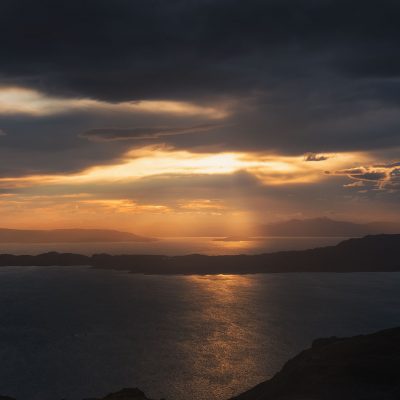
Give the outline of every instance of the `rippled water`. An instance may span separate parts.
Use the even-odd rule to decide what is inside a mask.
[[[206,237],[182,237],[180,238],[161,238],[153,242],[133,242],[111,243],[29,243],[25,244],[17,243],[0,243],[0,253],[25,254],[37,254],[50,251],[70,252],[90,255],[96,253],[125,254],[151,254],[178,255],[193,254],[193,253],[214,255],[229,254],[255,254],[286,250],[298,250],[307,249],[315,247],[334,245],[347,238],[344,237],[261,237],[254,240],[242,240],[224,241],[220,238]]]
[[[310,344],[314,337],[365,333],[400,324],[400,273],[326,274],[281,274],[238,276],[142,276],[112,271],[94,270],[83,267],[69,268],[16,268],[7,267],[0,270],[0,393],[33,400],[80,399],[86,397],[103,395],[127,386],[138,386],[155,398],[165,397],[171,400],[202,400],[225,399],[271,376],[289,357]]]

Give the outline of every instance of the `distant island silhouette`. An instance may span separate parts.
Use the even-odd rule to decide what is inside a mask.
[[[262,237],[246,236],[229,236],[225,237],[222,237],[214,238],[213,241],[220,242],[231,242],[250,241],[256,241],[263,240],[263,238]]]
[[[221,242],[259,241],[266,237],[360,237],[368,235],[389,234],[396,234],[400,232],[400,222],[384,222],[358,223],[334,220],[326,217],[308,219],[296,219],[260,225],[254,228],[254,232],[250,234],[234,233],[210,232],[208,237],[213,237],[212,241]],[[90,243],[147,242],[158,241],[158,238],[142,236],[130,232],[108,229],[83,229],[79,228],[42,230],[38,229],[18,229],[0,228],[0,243],[17,243],[21,244],[34,243]],[[184,237],[181,232],[171,237]],[[200,237],[205,237],[203,231]]]
[[[400,232],[400,222],[381,222],[357,223],[346,221],[339,221],[323,217],[309,219],[296,219],[268,224],[260,225],[257,229],[258,235],[267,236],[343,236],[352,237],[387,233],[388,234],[395,234]]]
[[[182,256],[146,255],[121,255],[95,254],[91,256],[69,253],[61,253],[53,252],[36,255],[22,255],[0,254],[0,266],[74,266],[85,265],[97,268],[120,270],[143,274],[236,274],[261,273],[314,272],[363,272],[400,271],[400,234],[384,234],[382,235],[370,235],[365,237],[345,240],[334,246],[324,247],[307,250],[278,252],[256,255],[235,255],[211,256],[194,254]]]
[[[132,233],[105,229],[65,229],[43,230],[33,230],[11,229],[0,228],[0,243],[78,243],[101,242],[147,242],[156,240],[156,239],[140,236]]]
[[[285,364],[272,378],[229,400],[368,400],[396,400],[400,398],[400,327],[377,332],[372,334],[341,338],[334,337],[317,339],[313,342],[311,348],[304,350]],[[93,398],[90,400],[151,400],[139,388],[126,388],[99,398]],[[0,400],[15,400],[7,396],[0,396]]]

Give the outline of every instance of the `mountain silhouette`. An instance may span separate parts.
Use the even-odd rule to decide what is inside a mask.
[[[379,234],[392,234],[400,232],[400,223],[388,222],[357,223],[345,221],[339,221],[324,217],[309,219],[295,219],[258,226],[258,233],[267,236],[348,236],[352,237]]]

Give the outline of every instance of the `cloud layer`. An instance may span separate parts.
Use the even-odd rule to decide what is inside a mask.
[[[158,127],[136,128],[125,129],[111,128],[104,128],[94,129],[81,133],[80,137],[88,139],[88,140],[104,142],[114,141],[137,140],[145,140],[162,139],[163,137],[204,132],[216,129],[220,125],[212,124],[204,124],[204,125],[185,127],[173,127],[168,128]]]
[[[356,181],[352,184],[346,185],[348,187],[357,187],[364,186],[364,183],[373,184],[374,187],[383,190],[400,190],[400,162],[393,162],[386,164],[379,164],[368,166],[363,166],[340,170],[334,172],[335,175],[344,175]]]
[[[205,212],[254,213],[261,219],[299,213],[306,215],[338,213],[352,215],[352,211],[393,216],[398,194],[400,167],[398,161],[400,150],[400,56],[398,51],[400,3],[395,1],[345,0],[71,0],[66,2],[19,0],[3,0],[0,4],[0,46],[4,55],[0,67],[0,193],[5,216],[18,216],[18,210],[26,206],[25,219],[30,211],[44,209],[50,215],[72,215],[66,196],[86,195],[78,204],[89,220],[90,210],[126,210],[164,215],[169,212],[190,213]],[[46,196],[57,196],[52,213]],[[110,173],[117,180],[110,183]]]

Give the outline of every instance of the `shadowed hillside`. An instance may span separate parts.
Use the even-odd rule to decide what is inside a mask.
[[[347,338],[329,338],[315,340],[310,349],[304,351],[286,363],[282,369],[273,378],[234,398],[234,400],[336,400],[394,400],[400,398],[400,328],[395,328],[368,335],[364,335]]]

